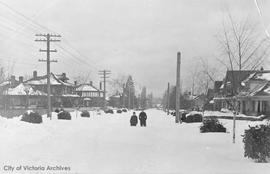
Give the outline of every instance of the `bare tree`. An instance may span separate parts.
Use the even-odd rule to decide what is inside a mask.
[[[236,115],[237,110],[238,112],[238,100],[237,98],[240,87],[238,84],[240,81],[239,77],[234,75],[234,70],[242,71],[243,70],[254,70],[258,68],[265,60],[268,54],[270,43],[267,36],[262,36],[257,31],[256,24],[250,22],[248,18],[245,21],[235,22],[232,16],[229,13],[227,24],[225,23],[226,21],[223,22],[223,28],[222,32],[218,35],[217,39],[221,47],[222,54],[224,57],[218,60],[226,66],[227,70],[231,70],[232,74],[232,80],[231,85],[232,93],[232,97],[228,97],[226,100],[227,103],[231,108],[234,114],[233,121],[233,143],[235,143]]]
[[[214,82],[219,76],[219,71],[213,66],[208,63],[207,59],[201,58],[203,57],[198,57],[197,60],[201,61],[193,66],[195,67],[191,68],[190,76],[191,74],[191,77],[189,78],[191,81],[191,90],[192,94],[198,94],[207,93],[208,89],[213,87]]]
[[[127,80],[127,76],[122,74],[119,74],[117,77],[110,80],[109,83],[111,87],[111,90],[112,94],[121,93],[123,93],[123,89],[124,85],[125,84]]]
[[[82,84],[85,83],[90,82],[91,76],[91,72],[89,72],[87,73],[78,75],[78,76],[73,77],[74,80],[77,81],[78,84]]]
[[[3,68],[0,64],[0,83],[4,81],[6,77],[4,67]]]
[[[233,70],[253,70],[258,68],[265,60],[268,55],[268,51],[269,49],[270,43],[267,37],[260,34],[257,29],[257,25],[251,22],[248,18],[244,21],[236,22],[229,13],[227,21],[223,21],[222,30],[217,36],[217,39],[219,43],[223,58],[218,60],[223,63],[228,69]]]

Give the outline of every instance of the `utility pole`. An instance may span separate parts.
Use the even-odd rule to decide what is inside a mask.
[[[130,99],[130,86],[128,86],[128,109],[131,109],[130,102],[131,104]]]
[[[50,63],[53,62],[58,62],[55,60],[51,60],[50,57],[50,53],[53,52],[57,52],[57,50],[56,49],[52,50],[50,48],[50,43],[53,42],[60,42],[60,40],[58,39],[52,39],[50,38],[57,37],[61,37],[60,35],[46,34],[37,34],[34,36],[41,37],[45,37],[45,39],[37,39],[34,41],[41,42],[46,42],[47,44],[47,49],[45,50],[40,49],[39,51],[42,52],[46,52],[47,54],[47,58],[46,60],[42,59],[39,59],[39,62],[46,62],[47,64],[47,94],[48,102],[47,113],[47,117],[51,117],[49,118],[52,119],[51,114],[51,96],[51,92],[50,75],[51,75],[50,68]]]
[[[111,71],[109,70],[101,70],[100,72],[99,70],[99,75],[101,75],[102,80],[103,78],[103,83],[104,87],[103,88],[104,92],[103,99],[103,109],[107,108],[106,107],[106,79],[110,77],[107,75],[111,74]]]
[[[179,51],[177,54],[177,67],[176,82],[176,111],[175,122],[178,123],[180,122],[181,124],[180,112],[179,114],[180,106],[180,72],[181,58],[181,54]]]
[[[170,83],[168,83],[167,96],[167,115],[169,115],[170,103]]]
[[[125,85],[126,84],[123,84],[123,88],[122,101],[122,106],[123,108],[126,107],[125,100],[125,94],[126,96],[125,92],[126,94]]]

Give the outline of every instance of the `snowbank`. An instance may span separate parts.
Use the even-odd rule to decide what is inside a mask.
[[[123,173],[139,174],[144,173],[178,173],[183,174],[236,173],[255,174],[265,173],[269,168],[269,164],[258,164],[244,157],[242,138],[245,129],[247,129],[249,124],[260,124],[264,122],[236,121],[236,144],[232,144],[232,120],[220,120],[227,129],[229,133],[211,133],[203,134],[198,130],[201,123],[187,124],[175,124],[174,117],[168,117],[165,112],[158,110],[145,110],[148,116],[147,123],[147,127],[129,127],[129,121],[132,110],[126,113],[106,115],[102,112],[99,116],[97,111],[90,111],[91,118],[82,118],[79,111],[71,112],[72,121],[60,120],[57,119],[57,113],[52,112],[52,120],[43,114],[43,123],[38,125],[21,122],[18,117],[12,119],[0,118],[0,139],[2,140],[0,144],[0,173],[13,173],[3,171],[3,166],[7,165],[16,166],[20,165],[37,166],[65,166],[70,168],[70,172],[55,172],[25,171],[19,172],[28,174],[37,173],[76,173],[81,174],[96,173],[94,174],[104,173],[108,174]]]
[[[203,116],[206,117],[212,117],[222,119],[233,119],[234,116],[232,112],[227,112],[211,111],[205,111]],[[236,114],[236,119],[239,120],[244,120],[257,121],[261,121],[267,117],[265,115],[257,116],[249,116],[242,114],[238,114],[237,116]]]

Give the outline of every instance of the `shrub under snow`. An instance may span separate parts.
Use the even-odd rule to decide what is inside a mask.
[[[65,111],[60,111],[58,114],[58,119],[71,120],[71,116],[69,112]]]
[[[42,117],[39,113],[31,111],[26,111],[28,112],[24,113],[21,119],[21,121],[23,121],[31,123],[38,123],[36,124],[42,123]]]
[[[213,118],[208,118],[204,119],[204,120],[201,126],[200,127],[200,131],[201,133],[210,132],[226,132],[226,128],[217,120],[219,119]]]
[[[108,109],[103,112],[108,113],[114,114],[114,111],[112,109]]]
[[[249,126],[249,129],[245,130],[245,132],[243,136],[244,148],[244,156],[255,160],[258,162],[267,162],[267,156],[269,159],[270,155],[270,125],[268,124],[266,125],[258,125],[253,127]]]
[[[188,114],[184,117],[186,117],[185,120],[186,123],[201,122],[202,122],[202,114],[198,112],[192,112]]]
[[[90,117],[90,113],[86,110],[83,110],[81,113],[81,117]]]

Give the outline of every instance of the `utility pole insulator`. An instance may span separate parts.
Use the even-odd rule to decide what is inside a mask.
[[[39,49],[40,52],[47,52],[48,50]],[[55,49],[53,50],[49,50],[49,52],[57,52],[57,50]]]

